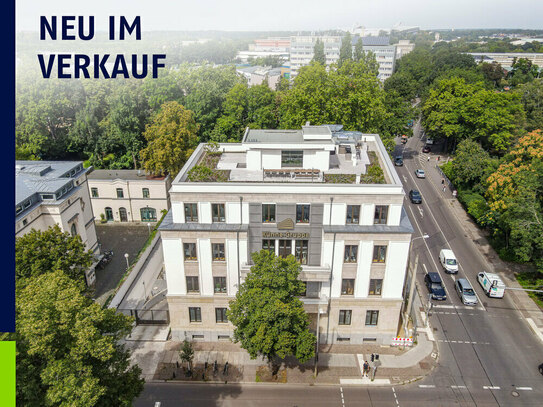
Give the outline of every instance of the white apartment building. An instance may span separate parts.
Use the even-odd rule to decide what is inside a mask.
[[[294,78],[298,73],[300,68],[303,66],[309,65],[314,56],[314,47],[318,38],[323,42],[327,66],[337,63],[339,59],[342,36],[292,36],[290,42],[290,54],[291,78]]]
[[[543,53],[469,53],[467,54],[472,55],[477,63],[486,62],[490,63],[495,62],[499,63],[503,67],[512,67],[514,60],[522,58],[526,59],[532,62],[532,64],[536,65],[541,68],[543,67]]]
[[[16,161],[15,171],[16,175],[15,230],[16,237],[23,236],[33,229],[43,231],[47,230],[51,226],[57,224],[63,232],[68,232],[72,235],[79,235],[87,250],[93,251],[96,255],[100,255],[97,239],[91,202],[87,185],[87,174],[89,170],[83,168],[82,162],[62,161]],[[94,284],[95,279],[94,269],[87,271],[86,276],[88,285]]]
[[[378,135],[343,130],[341,125],[306,126],[299,130],[247,130],[241,143],[220,144],[215,172],[222,174],[222,182],[189,181],[190,170],[203,162],[207,150],[200,144],[175,179],[170,190],[172,207],[160,226],[168,291],[167,297],[172,338],[210,341],[227,340],[232,337],[233,327],[227,320],[226,310],[251,268],[251,253],[265,249],[281,256],[294,255],[303,268],[300,277],[306,284],[306,293],[301,298],[310,317],[312,332],[319,332],[321,343],[388,343],[397,335],[412,228],[403,205],[405,193],[399,178]],[[368,165],[379,166],[384,173],[380,181],[367,178]]]
[[[410,42],[409,40],[399,40],[398,44],[395,44],[396,50],[396,59],[400,59],[403,56],[411,52],[415,48],[415,44]]]
[[[366,37],[358,37],[356,36],[352,38],[353,52],[356,44],[359,38],[362,38],[363,50],[365,52],[371,52],[375,54],[376,60],[379,66],[378,71],[378,78],[383,81],[390,77],[394,71],[396,58],[396,45],[390,45],[389,41],[389,37],[370,36]]]
[[[160,219],[162,211],[170,209],[170,201],[168,191],[171,185],[171,179],[169,175],[163,176],[151,176],[140,170],[94,170],[88,174],[88,186],[90,193],[93,210],[97,217],[108,222],[155,222]]]

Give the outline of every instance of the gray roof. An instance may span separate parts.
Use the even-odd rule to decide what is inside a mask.
[[[386,46],[390,45],[390,42],[389,37],[381,36],[368,36],[366,37],[353,37],[352,42],[353,47],[357,43],[359,38],[361,38],[364,46]]]
[[[87,176],[89,180],[113,180],[117,179],[126,180],[141,180],[158,181],[162,182],[167,177],[154,177],[147,175],[144,170],[95,170],[91,172]]]
[[[303,130],[274,130],[264,129],[260,130],[250,129],[249,130],[243,142],[246,143],[303,143]]]
[[[53,194],[66,185],[72,182],[72,179],[80,175],[81,171],[77,172],[73,177],[66,176],[74,169],[83,163],[79,161],[16,161],[16,205],[21,203],[35,194],[42,193],[49,193]],[[83,168],[82,171],[87,171]]]

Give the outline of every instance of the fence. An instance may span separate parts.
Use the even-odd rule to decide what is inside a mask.
[[[168,325],[170,321],[169,314],[169,310],[156,310],[134,309],[117,309],[117,311],[125,315],[134,317],[136,321],[136,325]]]
[[[448,177],[447,177],[439,166],[440,165],[436,164],[436,167],[441,176],[445,181],[451,190],[455,190],[456,189],[453,184]]]

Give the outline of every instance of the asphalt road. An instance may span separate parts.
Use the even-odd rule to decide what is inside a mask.
[[[414,238],[428,233],[429,239],[418,239],[413,242],[412,258],[418,253],[417,281],[423,292],[427,292],[423,279],[426,272],[437,271],[443,280],[447,294],[447,301],[434,301],[430,319],[438,344],[440,355],[439,366],[433,374],[421,383],[426,386],[449,387],[464,395],[466,403],[507,406],[514,405],[543,405],[543,378],[536,368],[543,360],[543,345],[533,333],[506,292],[503,299],[489,298],[484,294],[476,278],[478,272],[489,269],[487,262],[477,249],[477,244],[466,236],[462,227],[448,207],[452,194],[448,189],[443,193],[440,176],[435,168],[435,154],[431,155],[432,159],[427,162],[427,154],[421,154],[423,143],[418,137],[412,137],[406,146],[397,146],[398,151],[403,148],[404,167],[396,167],[407,193],[412,189],[419,189],[423,198],[423,204],[413,204],[406,198],[405,206],[415,230]],[[468,278],[479,299],[479,305],[469,307],[462,304],[454,288],[454,280],[461,277]],[[445,273],[439,262],[439,253],[442,248],[451,248],[459,261],[459,272],[456,276]],[[426,170],[426,179],[416,178],[415,171],[418,167]]]

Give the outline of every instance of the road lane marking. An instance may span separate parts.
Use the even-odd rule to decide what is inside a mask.
[[[419,385],[419,388],[434,388],[437,386],[433,385]]]
[[[488,390],[499,390],[502,389],[498,386],[483,386],[483,389]]]
[[[418,207],[419,212],[421,217],[423,218],[424,216],[423,209],[422,207]]]
[[[442,308],[453,309],[456,307],[453,305],[439,304],[432,306],[435,308]]]
[[[342,405],[343,407],[345,406],[344,399],[343,390],[341,386],[340,387],[340,391],[341,395]]]
[[[516,387],[516,390],[528,391],[532,391],[533,390],[532,387]]]
[[[467,387],[463,385],[451,385],[450,387],[453,389],[466,389]]]
[[[394,387],[392,387],[393,394],[395,399],[396,405],[399,406],[399,402],[395,391]]]

